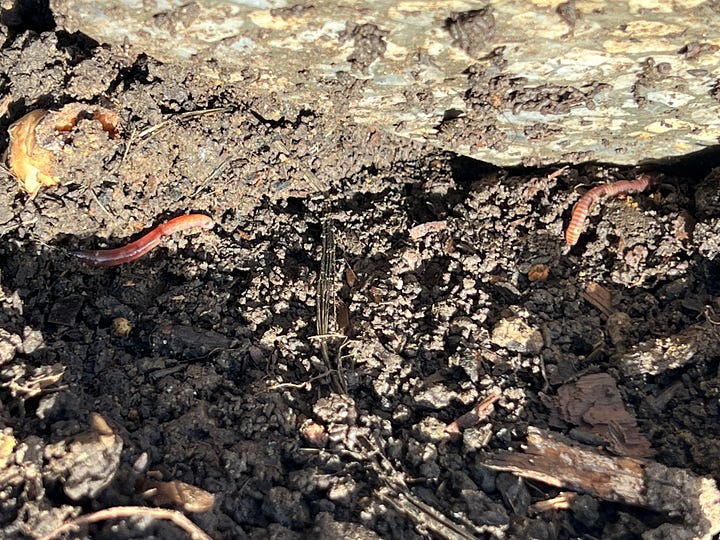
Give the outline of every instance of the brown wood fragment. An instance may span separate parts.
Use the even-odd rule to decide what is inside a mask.
[[[493,393],[478,403],[468,412],[464,414],[446,426],[445,431],[451,438],[455,438],[459,437],[463,430],[474,426],[489,416],[494,410],[493,404],[501,397],[501,393],[497,389]]]
[[[628,342],[631,331],[634,327],[631,317],[625,313],[616,309],[613,304],[611,291],[605,287],[595,282],[587,283],[585,290],[582,293],[582,297],[602,313],[606,318],[606,332],[612,344],[619,350],[624,351]]]
[[[558,496],[532,504],[528,509],[529,513],[533,515],[555,510],[568,510],[572,501],[577,497],[577,493],[573,492],[561,492]]]
[[[662,525],[664,532],[674,528],[676,534],[691,530],[695,539],[708,540],[720,531],[720,493],[713,479],[696,476],[683,469],[667,467],[650,460],[603,455],[591,447],[563,442],[554,434],[530,426],[525,453],[506,451],[499,452],[485,461],[485,466],[494,470],[509,472],[559,488],[568,489],[589,494],[605,500],[646,508],[668,516],[668,522]],[[682,524],[669,523],[676,522],[679,516],[682,520]]]
[[[168,481],[159,481],[148,478],[141,478],[136,483],[136,490],[142,492],[144,498],[148,500],[153,504],[160,506],[172,506],[187,512],[206,512],[212,509],[214,502],[214,495],[198,487],[178,480]]]
[[[339,333],[347,334],[350,328],[350,315],[348,306],[340,299],[336,299],[336,327]]]
[[[445,228],[447,224],[446,219],[441,221],[433,221],[420,224],[413,227],[409,231],[409,235],[412,240],[416,241],[425,236],[431,233],[439,231]]]
[[[612,305],[612,299],[610,290],[595,282],[591,282],[586,285],[585,290],[581,293],[582,297],[605,315],[609,316],[616,311],[615,310]]]
[[[668,404],[684,386],[683,382],[679,381],[676,381],[669,386],[665,388],[657,394],[647,396],[646,401],[653,411],[660,413],[666,408]]]
[[[357,275],[351,267],[346,265],[344,270],[345,278],[347,285],[351,288],[353,288],[357,282]]]
[[[673,231],[676,238],[682,242],[690,241],[696,222],[692,215],[686,211],[682,211],[673,222]]]
[[[640,431],[635,417],[627,411],[615,380],[607,373],[597,373],[583,376],[571,383],[566,384],[558,388],[557,395],[553,401],[557,414],[563,421],[576,426],[581,430],[597,435],[606,443],[609,450],[618,455],[634,457],[649,457],[655,454],[650,442]]]

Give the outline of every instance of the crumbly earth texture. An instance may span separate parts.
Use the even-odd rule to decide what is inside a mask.
[[[337,80],[337,117],[290,109],[271,95],[248,95],[243,80],[229,82],[104,47],[83,37],[3,28],[0,94],[12,97],[0,123],[5,148],[8,126],[30,110],[80,102],[114,109],[122,118],[122,131],[112,138],[91,118],[83,118],[56,143],[59,183],[30,199],[6,169],[0,178],[0,537],[25,539],[47,534],[75,516],[124,505],[167,506],[183,511],[212,538],[548,538],[634,538],[674,519],[583,495],[571,509],[532,513],[528,505],[557,496],[558,489],[488,470],[483,458],[499,449],[520,448],[529,425],[568,432],[571,426],[553,423],[548,399],[561,385],[587,373],[609,372],[661,464],[716,478],[720,476],[718,341],[712,333],[690,362],[658,373],[627,372],[623,355],[640,342],[675,336],[716,319],[720,308],[718,160],[711,155],[658,168],[662,180],[643,194],[604,201],[592,211],[580,242],[568,251],[562,234],[581,191],[600,182],[633,178],[634,170],[597,165],[503,170],[346,122],[342,100],[361,79]],[[86,268],[68,254],[73,250],[118,247],[171,217],[192,212],[213,216],[215,229],[176,234],[141,260],[115,268]],[[176,525],[139,516],[82,526],[75,538],[187,538]],[[494,391],[501,394],[491,414],[452,439],[444,428]],[[199,508],[174,492],[160,496],[154,482],[179,482],[215,496],[210,509]],[[592,282],[610,291],[610,315],[583,294]],[[318,288],[329,298],[318,328]],[[409,497],[421,505],[398,505]]]

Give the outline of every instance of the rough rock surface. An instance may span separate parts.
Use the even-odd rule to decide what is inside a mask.
[[[690,153],[717,143],[720,132],[720,15],[717,2],[651,0],[570,2],[511,0],[491,2],[484,8],[476,2],[422,2],[385,0],[373,2],[251,1],[179,2],[114,0],[54,0],[50,2],[57,26],[167,62],[186,64],[186,69],[214,80],[218,86],[252,76],[254,92],[274,94],[281,106],[265,118],[279,120],[298,108],[345,116],[349,119],[499,165],[595,161],[629,164]],[[345,102],[335,99],[342,88]]]

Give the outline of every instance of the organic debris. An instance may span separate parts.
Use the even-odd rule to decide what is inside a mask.
[[[720,531],[720,493],[713,479],[695,476],[683,469],[671,468],[652,461],[625,457],[612,457],[601,454],[595,448],[561,442],[560,437],[531,426],[528,431],[527,445],[524,453],[502,451],[485,460],[485,465],[494,470],[511,472],[522,477],[546,483],[558,488],[572,489],[593,495],[606,500],[646,508],[667,516],[669,522],[660,526],[666,537],[688,538],[686,531],[691,530],[695,538],[709,539]],[[681,526],[670,523],[678,516],[683,520]]]
[[[147,477],[139,479],[136,483],[136,490],[142,493],[144,498],[154,505],[161,506],[172,506],[187,512],[207,512],[211,510],[215,501],[214,495],[196,486],[178,480],[166,481],[160,481]]]
[[[649,457],[655,454],[648,439],[641,432],[634,417],[626,409],[615,380],[605,372],[581,376],[577,381],[566,384],[558,388],[556,397],[552,401],[561,420],[576,426],[575,431],[590,433],[598,437],[616,455],[636,457]]]
[[[120,118],[114,111],[98,106],[90,106],[80,103],[70,103],[58,111],[49,111],[42,109],[33,110],[8,127],[10,137],[9,156],[9,166],[21,185],[31,197],[35,197],[41,187],[57,185],[60,181],[56,171],[58,162],[68,145],[67,135],[80,121],[88,119],[99,122],[109,138],[114,138],[118,135],[120,127]]]

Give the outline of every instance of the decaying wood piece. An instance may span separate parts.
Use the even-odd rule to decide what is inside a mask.
[[[580,431],[600,438],[609,450],[617,455],[633,457],[650,457],[655,454],[650,442],[640,430],[635,417],[627,410],[615,380],[608,373],[597,373],[583,376],[574,382],[563,385],[557,391],[557,396],[547,400],[554,409],[552,419],[562,421],[578,427]]]
[[[600,311],[607,317],[608,317],[617,311],[613,308],[612,295],[609,289],[596,282],[591,282],[586,285],[585,290],[581,292],[581,296]]]
[[[557,510],[567,510],[571,508],[571,503],[575,500],[578,495],[574,492],[561,492],[555,497],[532,504],[528,509],[530,514],[539,514],[545,512]]]
[[[629,339],[629,335],[635,324],[629,315],[615,308],[611,291],[607,288],[596,282],[591,282],[586,285],[585,289],[581,294],[583,298],[601,312],[605,318],[605,330],[610,341],[619,352],[625,352]]]
[[[446,426],[445,431],[452,438],[458,438],[465,429],[475,426],[490,415],[494,410],[493,404],[500,399],[502,394],[497,388],[491,392],[489,396],[477,403],[472,409],[455,420]]]
[[[531,426],[528,431],[528,438],[524,453],[506,451],[500,452],[485,461],[485,465],[494,470],[510,472],[522,477],[540,481],[555,487],[583,492],[606,500],[646,508],[666,515],[675,521],[678,515],[683,519],[682,525],[665,524],[660,527],[667,538],[673,537],[672,528],[677,528],[676,533],[691,531],[696,539],[709,539],[720,531],[720,493],[713,479],[696,476],[683,469],[671,468],[649,460],[604,455],[590,447],[562,442],[558,436]]]

